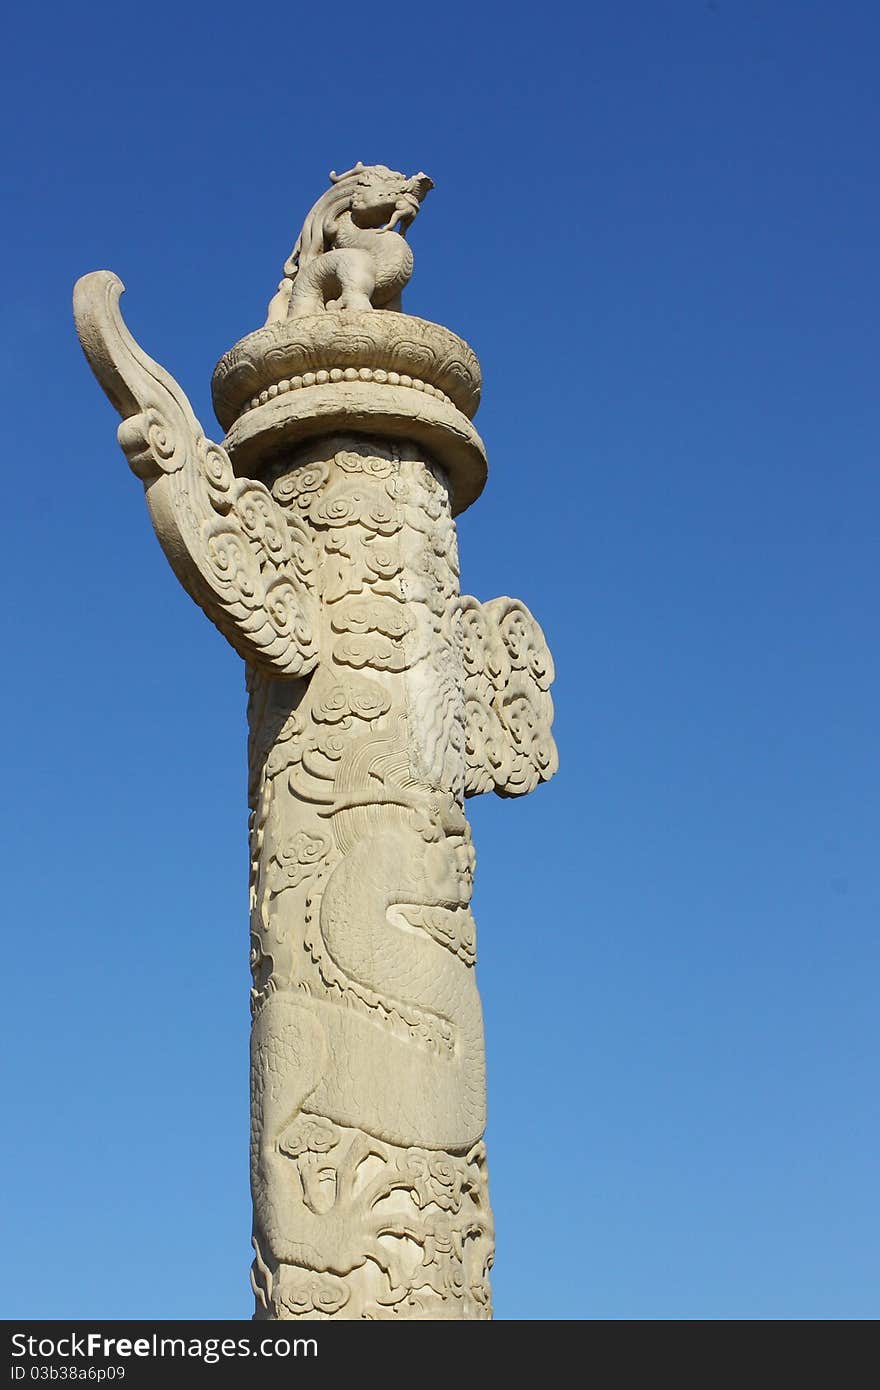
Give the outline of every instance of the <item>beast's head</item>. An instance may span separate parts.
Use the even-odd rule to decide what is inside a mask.
[[[314,205],[307,217],[293,250],[284,267],[285,276],[291,278],[317,256],[333,247],[336,223],[348,212],[355,224],[365,230],[390,231],[397,226],[403,234],[416,217],[423,199],[433,186],[432,180],[422,171],[410,177],[381,165],[364,166],[361,162],[342,174],[330,173],[331,186]]]
[[[345,183],[350,189],[350,212],[355,223],[364,228],[383,228],[389,230],[399,223],[403,230],[412,223],[426,194],[433,186],[432,180],[421,171],[409,178],[382,165],[364,167],[361,163],[343,175],[330,174],[331,182],[337,187]]]

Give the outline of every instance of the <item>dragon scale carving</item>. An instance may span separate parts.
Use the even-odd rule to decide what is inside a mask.
[[[271,1095],[255,1124],[256,1287],[267,1311],[285,1316],[277,1270],[290,1266],[344,1279],[346,1308],[361,1307],[361,1316],[436,1316],[450,1298],[461,1301],[458,1316],[488,1316],[487,1271],[493,1245],[481,1142],[485,1119],[482,1019],[474,975],[475,929],[469,905],[474,859],[461,799],[486,785],[523,791],[551,770],[552,753],[524,730],[503,703],[509,689],[530,690],[537,718],[552,673],[546,648],[527,610],[507,599],[485,606],[459,595],[455,533],[443,472],[414,451],[336,438],[275,480],[272,495],[312,525],[322,623],[321,660],[306,689],[254,675],[251,682],[255,1093],[271,1073]],[[285,1135],[306,1114],[359,1134],[362,1166],[374,1169],[378,1141],[391,1191],[369,1203],[368,1239],[346,1253],[309,1233],[324,1219],[314,1215],[300,1183],[282,1180],[293,1161]],[[401,1153],[425,1152],[424,1163],[462,1174],[461,1205],[452,1215],[400,1178]],[[439,1232],[450,1247],[444,1292],[420,1283]],[[341,1192],[339,1174],[328,1185]]]

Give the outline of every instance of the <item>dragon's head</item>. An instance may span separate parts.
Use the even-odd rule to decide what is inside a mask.
[[[333,246],[335,227],[340,218],[348,212],[357,227],[367,230],[389,231],[398,226],[403,233],[417,215],[422,201],[433,185],[431,178],[422,172],[409,177],[382,165],[366,166],[360,162],[342,174],[330,173],[331,186],[310,210],[284,271],[286,277],[291,278],[317,256]]]
[[[364,167],[360,164],[343,175],[330,174],[331,181],[336,187],[346,181],[351,189],[350,204],[351,215],[356,224],[364,228],[384,228],[389,230],[399,223],[404,228],[413,221],[426,194],[433,186],[432,180],[421,171],[409,178],[382,165]]]

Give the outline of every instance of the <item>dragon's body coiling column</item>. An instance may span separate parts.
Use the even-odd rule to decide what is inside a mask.
[[[494,1243],[484,1152],[485,1064],[470,900],[474,861],[463,798],[492,789],[506,796],[526,793],[556,770],[549,689],[553,666],[540,630],[524,605],[507,597],[483,604],[460,593],[454,515],[477,497],[485,480],[485,454],[470,421],[479,400],[479,367],[469,347],[443,327],[396,312],[413,257],[395,226],[411,222],[431,181],[358,165],[334,181],[307,219],[263,328],[236,345],[214,371],[215,408],[227,433],[222,448],[205,439],[180,388],[130,337],[119,315],[120,282],[106,271],[83,277],[74,296],[79,333],[93,369],[121,415],[120,443],[144,486],[157,533],[180,580],[245,659],[248,689],[251,852],[253,1285],[258,1318],[483,1319],[492,1316],[488,1278]]]

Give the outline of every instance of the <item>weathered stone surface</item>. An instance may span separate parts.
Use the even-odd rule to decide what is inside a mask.
[[[402,314],[376,310],[348,311],[333,310],[311,318],[297,318],[271,324],[239,342],[217,364],[212,383],[216,414],[227,432],[225,441],[235,472],[245,476],[260,472],[269,461],[301,441],[347,430],[382,440],[417,441],[444,469],[450,485],[453,515],[470,505],[483,489],[487,471],[484,445],[470,421],[479,403],[481,379],[478,359],[465,342],[441,326]]]
[[[326,312],[304,320],[287,320],[267,325],[241,340],[221,358],[214,372],[212,385],[215,413],[226,431],[240,415],[281,393],[328,382],[363,380],[383,384],[402,385],[448,400],[471,421],[479,405],[481,385],[480,365],[472,349],[459,337],[446,328],[414,316],[376,310]]]
[[[479,394],[479,368],[469,348],[444,328],[375,307],[329,305],[307,315],[295,310],[294,285],[304,270],[305,229],[291,264],[290,312],[236,346],[219,364],[213,381],[218,414],[228,431],[223,447],[206,440],[181,389],[130,337],[119,314],[120,281],[106,271],[83,277],[74,294],[83,349],[120,415],[119,442],[144,486],[157,534],[182,584],[245,659],[248,686],[251,835],[253,1284],[259,1318],[482,1319],[492,1316],[488,1278],[494,1245],[484,1149],[485,1067],[471,898],[474,858],[463,799],[492,789],[503,796],[525,794],[554,773],[550,657],[540,629],[524,605],[507,597],[484,603],[460,593],[454,513],[474,500],[486,475],[483,447],[470,422]],[[318,264],[340,248],[328,236],[311,259],[310,305],[342,272]],[[341,178],[374,192],[390,172],[358,169]],[[419,204],[410,188],[390,208],[406,218]]]

